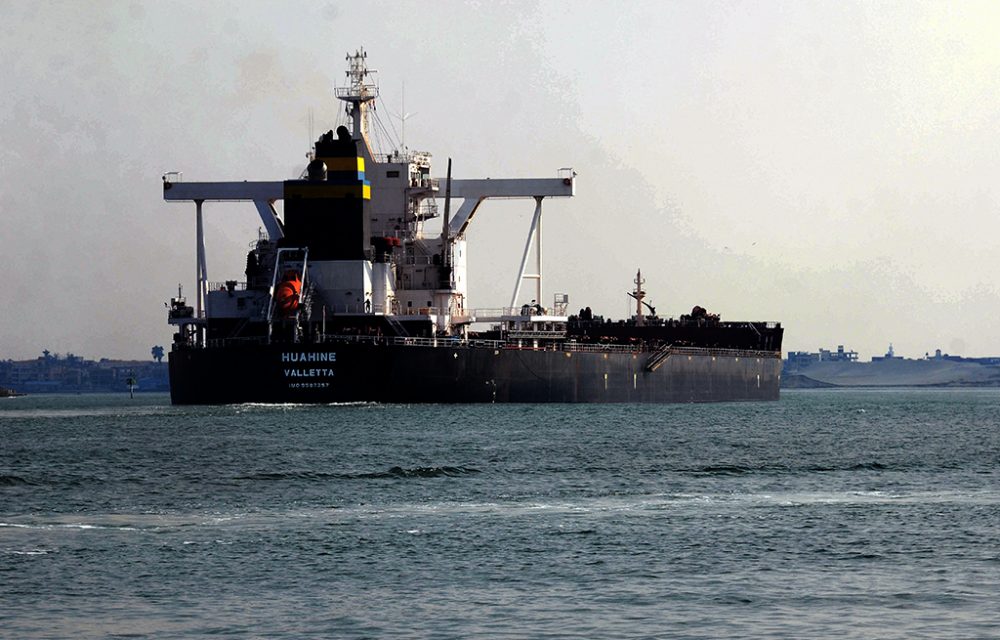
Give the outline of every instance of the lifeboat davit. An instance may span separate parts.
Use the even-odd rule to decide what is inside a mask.
[[[289,271],[284,274],[281,282],[277,286],[275,290],[274,299],[278,310],[287,315],[293,314],[298,310],[302,284],[299,274],[293,271]]]

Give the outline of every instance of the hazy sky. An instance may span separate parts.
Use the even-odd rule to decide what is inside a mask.
[[[194,293],[194,206],[162,202],[161,173],[179,169],[187,180],[277,180],[297,176],[309,146],[309,113],[315,115],[314,133],[333,127],[339,110],[330,88],[344,81],[345,53],[364,46],[381,87],[380,118],[389,123],[405,104],[407,146],[433,152],[439,176],[452,156],[455,177],[545,177],[568,165],[579,172],[577,198],[545,202],[545,298],[568,292],[572,305],[621,318],[637,266],[659,314],[676,316],[699,304],[731,320],[779,320],[786,327],[785,350],[812,350],[844,344],[866,356],[883,353],[891,340],[902,355],[914,357],[937,348],[963,355],[1000,355],[1000,36],[1000,2],[405,2],[189,2],[38,2],[0,0],[0,295],[0,358],[33,358],[45,348],[91,357],[148,357],[151,345],[171,342],[163,304],[181,284]],[[471,307],[491,307],[508,303],[533,203],[484,204],[469,232]],[[251,204],[206,204],[209,280],[242,278],[246,249],[260,223]]]

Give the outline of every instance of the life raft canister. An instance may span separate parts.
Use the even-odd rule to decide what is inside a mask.
[[[284,314],[291,314],[298,310],[301,290],[301,281],[298,273],[293,271],[289,271],[284,274],[282,281],[276,286],[274,297],[277,308]]]

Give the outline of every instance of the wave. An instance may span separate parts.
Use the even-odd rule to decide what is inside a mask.
[[[305,471],[277,472],[267,472],[251,474],[236,477],[235,480],[316,480],[339,479],[351,480],[360,479],[417,478],[457,477],[481,473],[481,471],[472,467],[451,466],[403,468],[399,466],[394,466],[386,471],[377,472],[345,473]]]
[[[677,469],[682,472],[698,474],[717,475],[723,476],[728,475],[741,475],[755,471],[766,470],[761,467],[755,467],[735,465],[708,465],[700,467]]]
[[[18,476],[10,475],[0,475],[0,487],[6,487],[28,485],[33,484],[25,479]]]
[[[774,464],[768,465],[709,465],[674,469],[673,471],[684,473],[726,476],[756,473],[814,473],[852,471],[875,471],[906,470],[912,468],[907,465],[890,466],[877,462],[868,462],[842,465],[807,465],[799,466]]]
[[[130,532],[133,531],[141,531],[140,527],[122,524],[95,524],[79,522],[71,522],[65,523],[61,522],[41,523],[22,523],[0,522],[0,528],[25,529],[52,530],[66,529],[83,530],[99,530],[122,531]]]
[[[174,406],[147,405],[127,406],[114,405],[105,407],[53,409],[45,408],[21,408],[0,412],[0,420],[47,419],[57,420],[87,418],[99,418],[130,419],[146,417],[161,417],[182,416],[186,415],[182,409]]]
[[[480,470],[468,467],[455,467],[451,466],[431,467],[418,467],[410,469],[406,469],[396,466],[381,474],[376,474],[372,477],[391,477],[408,478],[417,477],[422,478],[445,477],[456,477],[481,473]]]
[[[381,406],[377,403],[366,401],[349,401],[351,402],[313,403],[275,403],[253,402],[242,403],[230,405],[236,413],[240,414],[252,411],[283,411],[303,409],[315,409],[318,407],[372,407]]]
[[[857,471],[872,470],[876,471],[891,470],[890,466],[875,462],[857,463],[853,465],[849,465],[840,467],[828,466],[817,466],[804,468],[804,470],[809,471],[823,472],[830,471]],[[901,470],[911,468],[909,465],[900,465],[894,470]]]

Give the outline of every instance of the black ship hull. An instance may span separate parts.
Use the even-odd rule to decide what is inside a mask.
[[[172,401],[176,404],[385,402],[389,403],[590,402],[599,403],[671,403],[778,400],[782,362],[779,353],[704,349],[677,349],[659,352],[564,345],[547,349],[425,341],[399,341],[383,344],[372,341],[232,346],[180,349],[170,353],[169,364]]]

